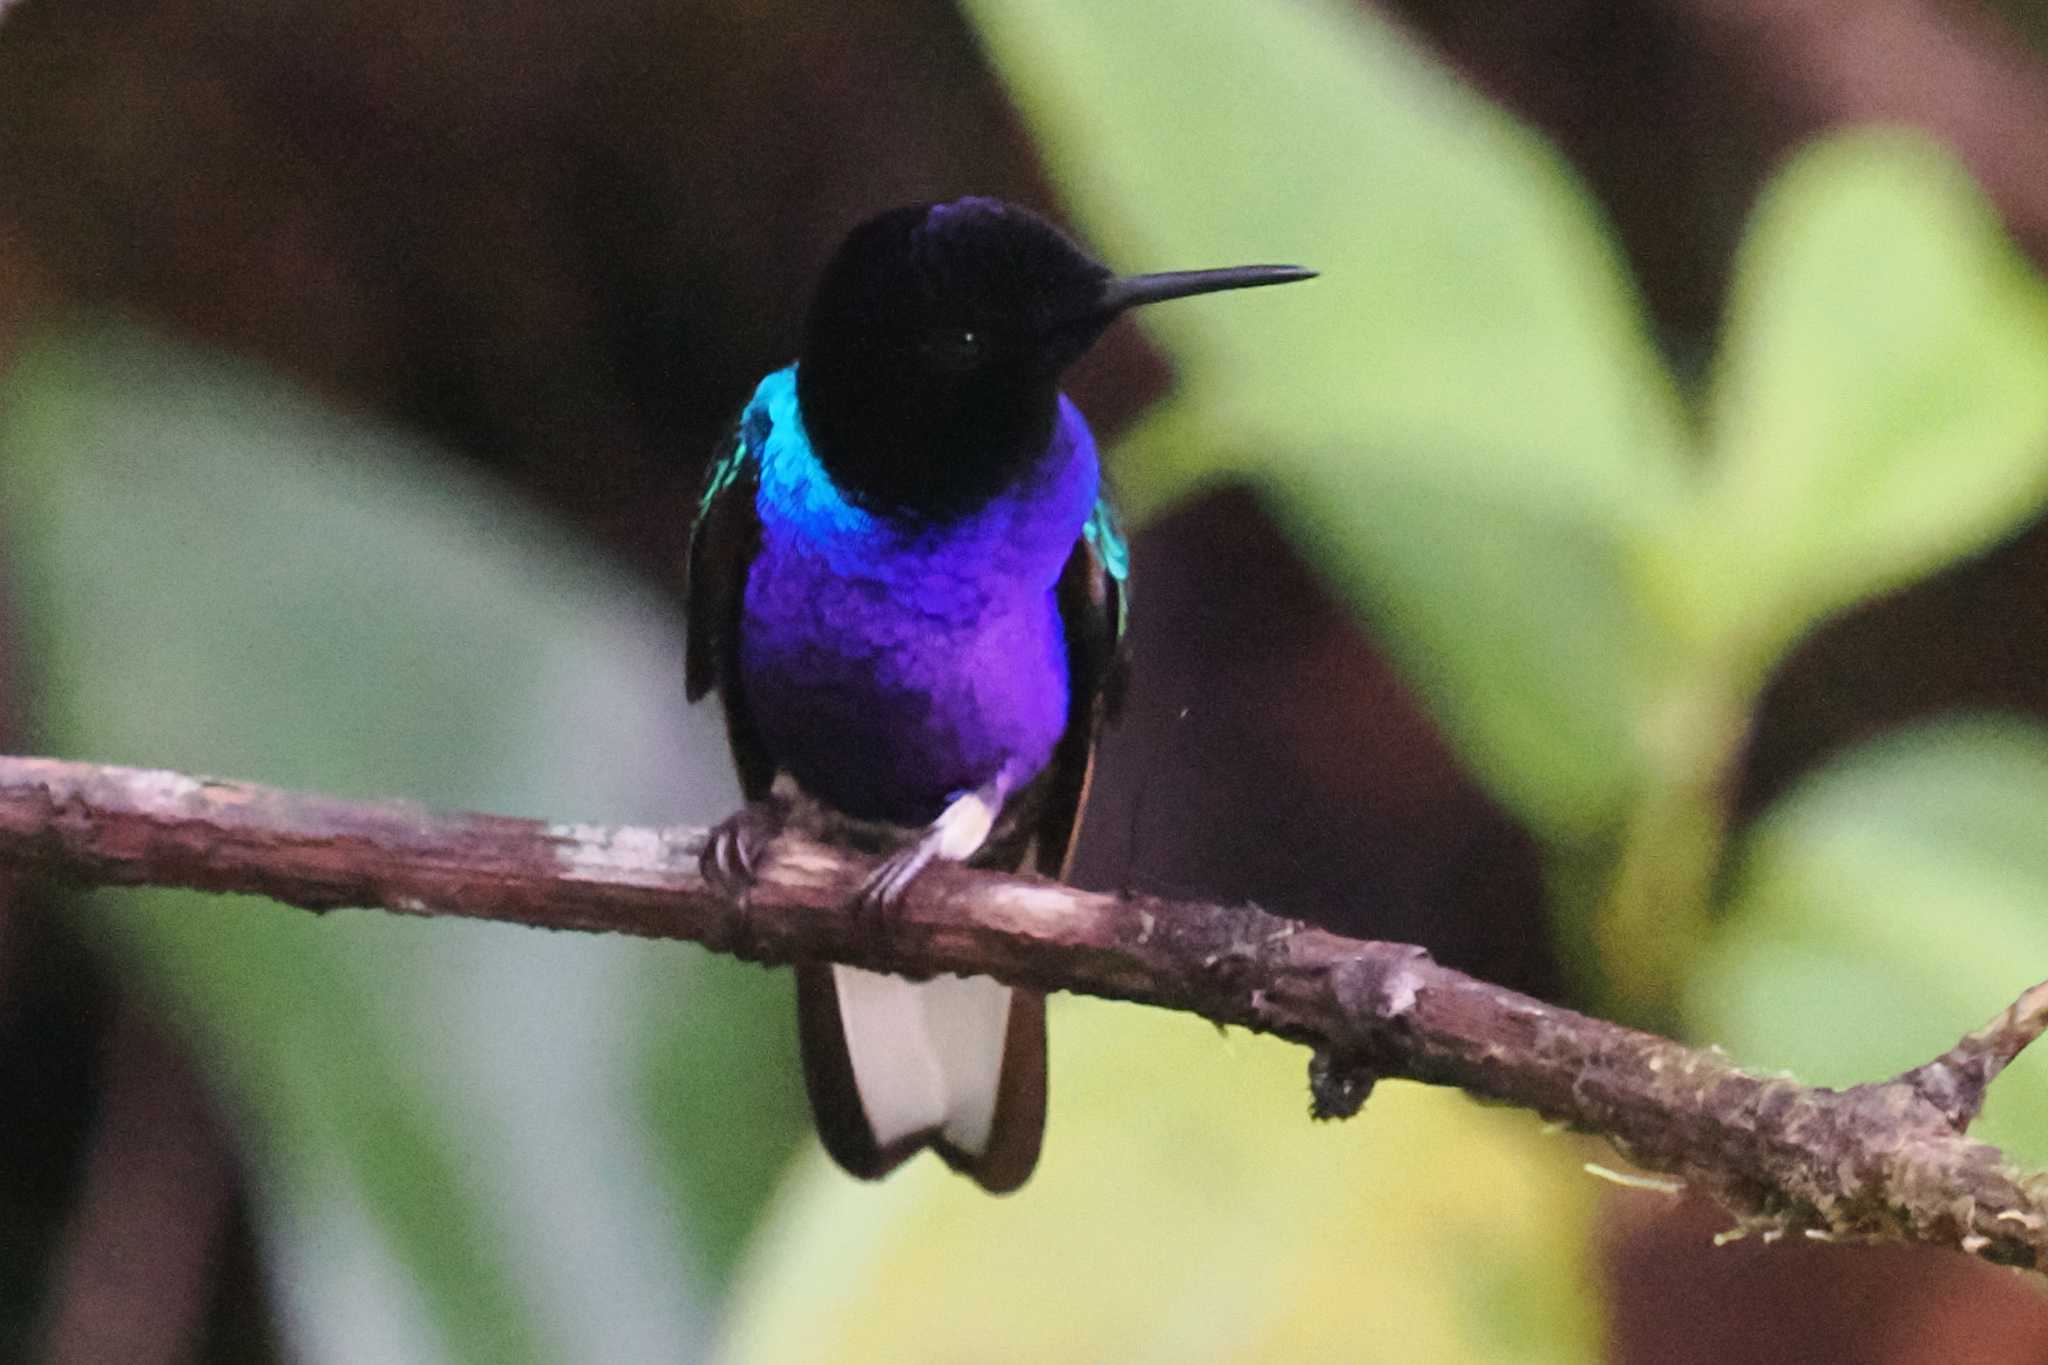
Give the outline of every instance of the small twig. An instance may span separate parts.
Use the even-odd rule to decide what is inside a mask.
[[[1964,1134],[1992,1077],[2048,1024],[2048,984],[1934,1061],[1889,1081],[1838,1092],[1745,1073],[1722,1056],[1561,1009],[1444,968],[1413,946],[1350,940],[1249,907],[1085,893],[1041,880],[939,866],[916,883],[884,941],[846,909],[869,861],[795,836],[778,843],[745,907],[721,898],[697,874],[703,830],[565,825],[321,797],[141,770],[0,757],[0,863],[84,883],[175,886],[257,894],[309,908],[360,907],[687,940],[762,962],[831,959],[915,976],[957,971],[1184,1010],[1301,1042],[1315,1049],[1318,1105],[1340,1114],[1382,1077],[1456,1086],[1604,1136],[1628,1159],[1719,1202],[1759,1235],[1914,1241],[1953,1247],[1999,1262],[2048,1272],[2048,1183]]]
[[[2048,981],[2034,986],[1982,1028],[1966,1036],[1942,1056],[1904,1073],[1899,1079],[1942,1113],[1955,1131],[1961,1134],[1980,1114],[1991,1082],[2028,1046],[2048,1030]]]

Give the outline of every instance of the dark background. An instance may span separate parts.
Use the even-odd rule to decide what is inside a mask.
[[[673,594],[700,460],[761,372],[786,360],[810,277],[844,228],[881,206],[974,191],[1060,208],[963,20],[936,0],[825,9],[788,0],[683,5],[291,1],[245,6],[184,0],[19,0],[0,18],[0,366],[37,321],[80,306],[117,308],[268,363],[332,400],[410,423],[581,525],[635,571]],[[1468,780],[1373,642],[1289,552],[1247,493],[1222,492],[1173,512],[1138,542],[1137,707],[1109,747],[1080,876],[1284,907],[1359,933],[1417,941],[1470,971],[1555,995],[1532,843]],[[1958,150],[2037,260],[2048,250],[2048,23],[1959,1],[1448,1],[1388,6],[1478,87],[1551,136],[1604,203],[1680,372],[1700,366],[1718,319],[1730,256],[1755,190],[1789,149],[1836,123],[1911,122]],[[242,1207],[238,1166],[179,1047],[75,945],[42,896],[21,893],[0,912],[0,1355],[40,1338],[54,1360],[268,1360],[278,1352]],[[1620,1361],[2023,1361],[2048,1355],[2048,1303],[2013,1278],[1948,1254],[1708,1244],[1711,1213],[1617,1216],[1609,1244]],[[1743,781],[1747,809],[1839,747],[1910,717],[1973,701],[2048,713],[2037,641],[2048,637],[2048,537],[2037,528],[1995,553],[1837,621],[1808,642],[1773,683]],[[1075,376],[1076,397],[1112,433],[1173,378],[1134,330],[1119,330]],[[33,670],[21,640],[0,635],[12,678]]]

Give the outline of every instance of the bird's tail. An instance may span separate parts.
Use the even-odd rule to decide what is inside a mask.
[[[879,1178],[926,1145],[992,1193],[1013,1191],[1030,1175],[1040,1151],[1046,1103],[1046,1051],[1043,994],[1005,986],[989,977],[943,976],[921,983],[844,966],[813,964],[797,968],[800,1037],[806,1083],[820,1138],[834,1159],[856,1177]]]

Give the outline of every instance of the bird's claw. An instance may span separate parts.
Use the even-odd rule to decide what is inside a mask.
[[[855,908],[879,930],[886,930],[886,919],[893,914],[918,876],[936,860],[966,861],[982,848],[994,827],[1005,797],[1006,787],[996,782],[976,790],[957,794],[916,840],[894,851],[874,869],[856,897]]]
[[[788,815],[784,804],[772,798],[743,807],[713,828],[699,858],[699,870],[705,881],[735,900],[744,900],[755,884],[766,847],[782,832]]]
[[[878,925],[897,909],[913,882],[938,856],[940,839],[928,832],[915,842],[892,853],[877,866],[856,894],[855,909]]]

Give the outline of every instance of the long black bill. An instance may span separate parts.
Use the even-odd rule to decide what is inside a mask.
[[[1110,278],[1103,286],[1096,305],[1110,316],[1132,307],[1201,294],[1294,282],[1316,277],[1317,271],[1292,265],[1255,265],[1202,270],[1169,272]]]

